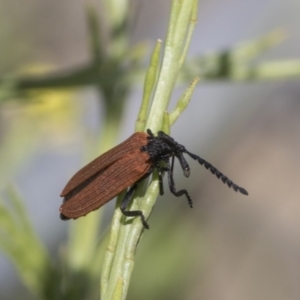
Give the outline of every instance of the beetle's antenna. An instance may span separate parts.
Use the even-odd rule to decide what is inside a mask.
[[[226,176],[213,166],[209,163],[203,159],[198,156],[186,150],[184,152],[188,154],[189,156],[195,160],[196,160],[208,170],[210,170],[212,174],[214,174],[217,178],[222,180],[225,185],[226,183],[228,187],[232,188],[237,192],[239,192],[245,195],[248,195],[248,193],[244,188],[240,187],[236,184],[233,182]]]

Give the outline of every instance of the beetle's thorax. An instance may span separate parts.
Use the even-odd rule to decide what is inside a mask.
[[[148,136],[148,144],[145,146],[141,147],[141,151],[144,151],[148,153],[150,157],[150,159],[153,163],[164,160],[168,160],[171,156],[180,156],[185,149],[182,145],[178,144],[174,139],[164,133],[160,131],[156,137],[152,136]]]

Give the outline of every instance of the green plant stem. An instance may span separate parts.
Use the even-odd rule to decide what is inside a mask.
[[[180,98],[177,103],[176,106],[170,114],[169,117],[169,124],[172,125],[173,125],[178,118],[185,109],[190,101],[192,95],[196,86],[200,79],[199,77],[196,77],[191,83],[184,93]]]
[[[149,113],[148,119],[144,128],[151,128],[155,133],[162,127],[162,123],[164,128],[169,128],[169,119],[166,112],[173,88],[177,79],[181,66],[178,64],[185,55],[188,47],[184,44],[190,42],[190,37],[186,38],[190,27],[191,16],[196,15],[191,12],[196,9],[198,0],[188,0],[178,1],[174,0],[172,3],[171,15],[161,68],[158,76],[157,83]],[[133,221],[126,218],[125,222],[122,222],[121,226],[112,226],[111,235],[115,241],[116,236],[118,237],[117,244],[114,244],[113,249],[109,247],[105,260],[104,267],[108,268],[102,272],[106,275],[102,283],[101,300],[125,300],[129,285],[131,275],[134,265],[136,248],[142,232],[144,228],[139,218],[133,218]],[[153,178],[146,192],[144,186],[147,182],[147,180],[140,184],[136,193],[130,209],[133,210],[137,209],[142,210],[145,217],[148,218],[152,210],[155,201],[158,195],[158,181],[157,174],[154,173]],[[149,98],[146,96],[142,105],[142,120],[148,107]],[[115,214],[114,220],[121,217],[117,207]],[[151,79],[153,83],[156,72],[152,72]],[[154,50],[154,55],[158,55]],[[142,128],[138,124],[137,128]],[[151,63],[150,68],[154,65]],[[152,87],[149,89],[151,93]]]
[[[160,54],[162,41],[158,40],[155,47],[150,61],[150,65],[146,74],[144,84],[144,90],[142,103],[140,109],[136,123],[136,130],[137,132],[142,131],[145,129],[145,124],[147,119],[149,107],[149,105],[151,98],[152,93],[156,82],[158,71],[160,59]]]
[[[103,264],[102,270],[101,281],[101,293],[102,297],[100,298],[104,299],[107,292],[108,285],[111,272],[112,264],[114,257],[115,252],[116,254],[116,248],[117,246],[119,233],[121,225],[120,221],[122,216],[122,212],[119,208],[120,201],[124,198],[125,194],[125,191],[118,196],[115,212],[112,221],[110,237],[107,246],[106,245],[105,258]]]
[[[29,289],[41,299],[45,298],[45,285],[47,282],[48,277],[52,271],[52,264],[48,253],[33,229],[24,206],[24,202],[13,187],[9,187],[7,191],[10,202],[10,209],[7,207],[0,200],[0,249],[11,259],[24,283]]]

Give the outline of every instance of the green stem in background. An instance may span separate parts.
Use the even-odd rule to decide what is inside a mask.
[[[68,264],[69,268],[73,271],[77,271],[87,270],[89,267],[92,259],[96,244],[98,233],[98,229],[102,214],[102,210],[98,211],[90,214],[84,218],[79,219],[72,223],[70,227],[68,243],[68,254],[66,258],[68,260]]]
[[[124,53],[124,49],[128,48],[128,38],[126,34],[126,25],[128,25],[128,21],[127,19],[129,7],[129,0],[105,0],[104,3],[105,10],[109,18],[106,18],[106,22],[107,30],[109,33],[110,38],[109,43],[108,51],[113,54],[114,57],[118,57]]]
[[[258,66],[254,68],[249,70],[248,74],[248,78],[254,77],[254,78],[259,80],[268,79],[291,78],[295,78],[299,77],[300,71],[300,61],[298,60],[286,60],[282,61],[270,62],[262,63]]]
[[[278,29],[271,32],[259,38],[249,41],[241,42],[236,45],[230,52],[232,53],[233,61],[235,64],[248,62],[252,59],[254,59],[271,49],[277,46],[285,40],[287,36],[286,32],[282,29]]]
[[[0,226],[1,230],[0,235],[0,248],[11,260],[14,264],[25,285],[41,299],[45,299],[45,286],[48,282],[48,277],[52,272],[52,266],[49,255],[35,232],[31,224],[24,206],[24,202],[13,187],[9,187],[7,190],[8,197],[10,201],[10,210],[0,201]]]
[[[211,53],[190,59],[186,63],[180,75],[180,80],[184,82],[196,76],[200,76],[203,81],[208,80],[231,80],[236,82],[247,81],[261,81],[265,80],[286,79],[296,77],[298,77],[300,73],[298,66],[300,61],[295,59],[290,65],[287,61],[278,61],[280,60],[258,63],[254,62],[259,56],[273,48],[283,41],[286,36],[285,32],[282,30],[277,30],[262,37],[249,41],[243,42],[223,51]],[[281,72],[280,73],[281,67],[283,67]]]
[[[87,22],[89,29],[88,31],[89,33],[90,50],[94,65],[96,66],[100,66],[104,58],[104,50],[101,46],[101,40],[104,40],[101,36],[101,32],[99,29],[99,25],[98,21],[99,19],[97,13],[95,9],[91,7],[87,7],[86,11],[87,21]]]
[[[105,5],[106,9],[105,9],[110,18],[109,20],[110,24],[109,24],[111,27],[118,28],[123,24],[124,20],[127,15],[128,5],[128,1],[126,0],[106,0],[104,1]]]
[[[268,50],[270,50],[280,43],[287,36],[283,30],[277,30],[260,38],[241,43],[226,50],[212,53],[192,58],[185,62],[184,68],[180,74],[181,80],[185,82],[196,76],[200,76],[203,80],[211,80],[254,81],[272,80],[295,78],[300,78],[300,71],[291,64],[285,63],[285,60],[271,62],[270,71],[264,72],[264,76],[260,76],[260,67],[265,70],[264,63],[254,66],[251,61]],[[25,92],[32,89],[48,89],[69,88],[81,86],[96,85],[101,81],[106,84],[112,82],[111,78],[115,81],[116,70],[111,70],[110,76],[101,76],[101,69],[109,69],[111,58],[115,58],[114,52],[106,48],[116,49],[119,61],[129,53],[123,51],[127,48],[127,44],[124,38],[119,38],[123,43],[117,41],[114,47],[110,46],[98,32],[97,25],[94,18],[96,14],[91,9],[88,13],[89,29],[90,27],[91,52],[93,57],[92,61],[79,68],[70,69],[64,72],[54,72],[42,77],[40,76],[6,76],[0,79],[0,103],[12,99],[16,99],[23,101]],[[130,86],[140,77],[140,73],[144,71],[140,64],[131,66],[130,76],[122,78],[123,82]],[[179,66],[183,63],[188,49],[187,45],[195,25],[196,18],[191,17],[185,45],[181,56]],[[141,47],[137,47],[139,48],[137,52],[130,50],[128,58],[132,55],[131,62],[135,60],[141,62],[141,55],[145,53]],[[276,68],[276,76],[272,76],[271,71],[273,63],[276,67],[278,64],[284,63],[284,69],[282,73]],[[176,20],[180,6],[179,0],[177,6],[177,10],[174,8],[173,18]],[[99,36],[103,39],[99,45],[95,40],[99,40]],[[106,15],[104,12],[101,18],[105,19]],[[298,66],[299,60],[295,59],[294,61]],[[173,34],[175,22],[172,27],[171,31]],[[101,59],[102,63],[96,65]],[[123,52],[119,54],[121,48]]]

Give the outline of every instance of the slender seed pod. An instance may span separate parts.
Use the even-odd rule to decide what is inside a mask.
[[[177,143],[173,138],[161,131],[155,137],[149,128],[146,132],[138,132],[134,134],[122,143],[95,159],[76,173],[70,180],[61,193],[61,197],[64,197],[63,203],[60,208],[61,219],[65,220],[72,219],[76,219],[89,213],[99,208],[125,190],[129,188],[121,204],[120,209],[125,216],[133,217],[140,216],[144,228],[149,228],[142,211],[127,211],[126,209],[137,186],[138,182],[144,179],[152,173],[154,169],[158,169],[159,179],[160,195],[164,194],[162,181],[163,173],[167,171],[170,191],[177,197],[185,195],[191,208],[192,206],[192,200],[186,189],[176,191],[173,174],[175,156],[179,161],[185,177],[189,177],[190,173],[190,169],[188,164],[183,155],[185,153],[195,160],[196,160],[218,178],[237,192],[248,195],[248,192],[234,183],[226,176],[206,161],[198,156],[186,150],[184,146]]]

